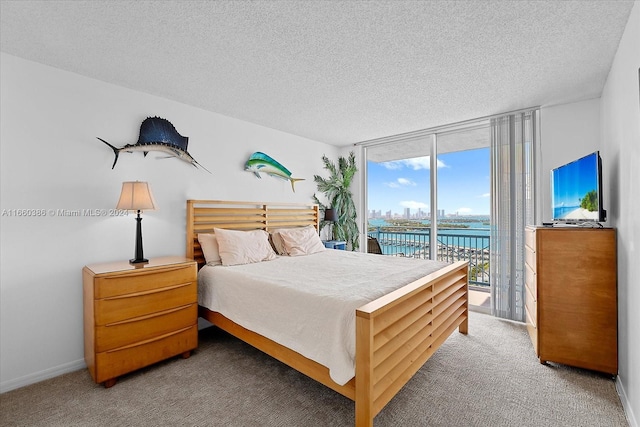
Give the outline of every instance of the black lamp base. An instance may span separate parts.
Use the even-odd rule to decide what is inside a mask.
[[[140,210],[137,211],[136,226],[136,237],[135,254],[135,258],[129,260],[130,264],[144,264],[149,262],[147,258],[146,260],[143,255],[142,235],[141,228],[141,223],[142,219],[140,216]]]

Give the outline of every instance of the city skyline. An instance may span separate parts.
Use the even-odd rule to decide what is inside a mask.
[[[442,154],[438,155],[438,211],[444,210],[445,216],[456,215],[461,216],[490,215],[490,157],[489,148],[483,148]],[[430,158],[426,156],[417,158],[380,163],[368,162],[368,212],[381,211],[383,218],[389,210],[393,216],[404,217],[408,207],[412,216],[420,210],[428,214],[430,210]]]

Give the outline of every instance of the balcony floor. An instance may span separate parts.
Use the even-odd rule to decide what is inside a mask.
[[[469,290],[469,310],[489,314],[491,307],[491,293],[487,290],[478,290],[471,288]]]

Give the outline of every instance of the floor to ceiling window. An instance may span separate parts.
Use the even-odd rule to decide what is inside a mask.
[[[535,191],[534,161],[538,122],[536,109],[526,111],[470,121],[454,125],[414,132],[361,143],[364,149],[366,185],[363,212],[367,212],[364,228],[369,236],[375,239],[385,255],[404,256],[452,261],[468,259],[470,288],[477,294],[470,297],[470,303],[493,315],[523,321],[522,273],[523,267],[523,250],[522,237],[525,225],[533,223]]]
[[[375,238],[379,243],[383,254],[453,261],[463,259],[470,261],[470,284],[479,294],[473,296],[470,303],[482,306],[488,311],[490,302],[489,286],[490,170],[489,153],[490,131],[488,119],[461,126],[387,139],[365,146],[367,185],[366,195],[368,236]]]

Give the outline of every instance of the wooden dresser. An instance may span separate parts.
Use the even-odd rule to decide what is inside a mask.
[[[616,230],[609,228],[549,227],[527,227],[525,234],[525,274],[526,294],[525,299],[527,327],[536,353],[542,363],[549,361],[616,375],[618,370],[617,361],[617,281]]]
[[[153,258],[146,264],[135,266],[126,261],[113,263],[89,265],[83,268],[84,327],[84,353],[89,372],[96,383],[104,383],[105,387],[112,387],[120,375],[180,354],[186,359],[197,346],[198,333],[197,326],[197,265],[194,261],[180,257]]]

